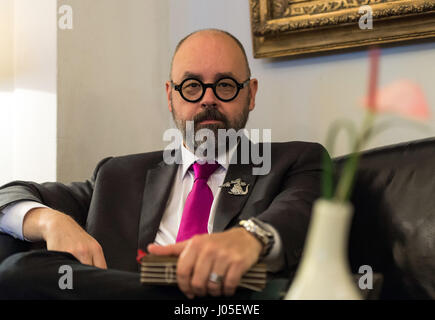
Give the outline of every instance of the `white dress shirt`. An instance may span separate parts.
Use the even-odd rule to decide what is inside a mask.
[[[17,239],[29,241],[24,238],[23,231],[23,224],[24,218],[28,211],[34,208],[43,207],[47,207],[40,203],[33,201],[20,201],[7,206],[0,213],[0,231],[10,235]]]
[[[156,235],[154,243],[161,245],[171,244],[175,243],[182,216],[184,205],[188,195],[193,186],[194,178],[194,174],[190,167],[198,158],[191,152],[183,146],[181,146],[182,163],[178,168],[165,210]],[[23,235],[23,221],[26,214],[29,210],[39,207],[47,207],[39,203],[31,201],[22,201],[9,205],[0,212],[0,231],[22,240],[26,240]],[[214,199],[211,207],[208,225],[208,233],[212,233],[216,207],[221,190],[219,186],[223,184],[229,166],[230,160],[237,148],[236,144],[228,153],[217,157],[217,162],[221,165],[209,178],[207,183],[213,194]],[[275,242],[271,250],[264,260],[267,264],[270,271],[279,271],[284,265],[284,258],[282,248],[282,243],[279,235],[273,227],[268,225],[275,237]]]

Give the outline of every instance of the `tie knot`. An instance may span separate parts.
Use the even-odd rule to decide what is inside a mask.
[[[193,165],[194,175],[195,173],[195,179],[203,179],[208,180],[208,179],[213,172],[220,166],[218,163],[209,164],[209,163],[200,164],[196,161]]]

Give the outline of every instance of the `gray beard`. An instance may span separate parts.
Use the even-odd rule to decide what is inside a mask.
[[[245,127],[249,117],[249,110],[248,105],[250,98],[249,94],[246,105],[241,114],[239,115],[231,122],[224,116],[214,109],[214,111],[206,111],[202,112],[193,118],[194,124],[193,132],[188,133],[194,137],[188,136],[186,120],[178,119],[176,115],[176,109],[173,104],[171,98],[172,116],[176,126],[182,133],[184,144],[187,145],[186,141],[193,141],[193,146],[194,150],[190,150],[196,154],[198,148],[209,150],[213,149],[216,156],[224,151],[227,152],[232,147],[227,143],[227,139],[218,139],[218,130],[223,129],[228,130],[233,129],[237,132]],[[197,132],[202,129],[208,129],[213,133],[214,139],[210,139],[206,136],[199,140],[195,139]],[[196,124],[210,117],[216,120],[221,120],[223,124],[210,124],[202,125]]]

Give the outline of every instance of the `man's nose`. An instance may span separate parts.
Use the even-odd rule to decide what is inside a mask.
[[[205,89],[205,92],[203,97],[201,100],[201,106],[204,107],[215,107],[217,104],[217,100],[218,100],[212,88],[210,87],[209,87]]]

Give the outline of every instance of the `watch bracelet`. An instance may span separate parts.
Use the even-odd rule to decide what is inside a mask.
[[[268,255],[273,247],[274,241],[273,234],[259,219],[255,218],[247,218],[249,219],[239,221],[238,227],[242,227],[243,228],[250,233],[260,241],[262,245],[262,250],[259,258],[261,259]],[[243,225],[241,221],[251,222],[247,225]],[[267,235],[268,232],[271,235]]]

